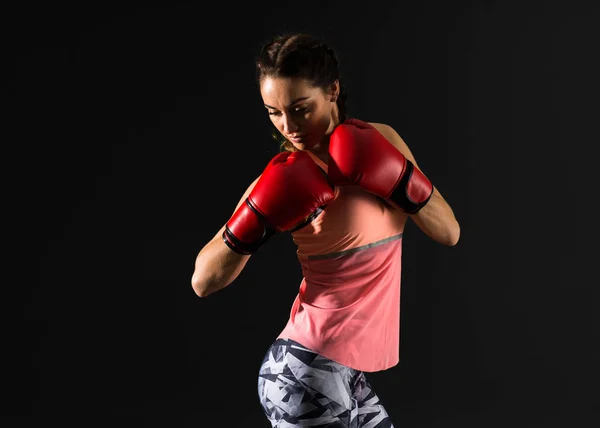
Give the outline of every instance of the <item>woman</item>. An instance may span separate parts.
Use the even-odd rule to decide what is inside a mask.
[[[346,427],[393,427],[388,414],[363,373],[385,370],[399,363],[400,286],[402,234],[409,216],[427,236],[444,245],[453,246],[459,240],[460,228],[450,206],[421,170],[407,145],[392,127],[381,123],[370,123],[346,117],[345,96],[335,52],[323,42],[307,34],[290,34],[279,36],[263,46],[257,61],[257,77],[262,98],[272,122],[283,140],[282,151],[271,160],[263,172],[246,190],[229,220],[197,256],[192,282],[195,293],[203,297],[227,286],[237,277],[252,255],[262,247],[274,233],[289,231],[298,247],[297,254],[304,275],[287,324],[266,353],[259,371],[258,392],[261,405],[273,427],[309,426]]]

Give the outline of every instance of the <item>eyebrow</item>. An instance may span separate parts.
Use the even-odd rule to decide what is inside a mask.
[[[301,101],[308,99],[310,97],[303,97],[296,99],[291,102],[288,106],[289,107],[290,107],[295,104]],[[265,107],[277,110],[275,107],[270,106],[266,104],[264,104]]]

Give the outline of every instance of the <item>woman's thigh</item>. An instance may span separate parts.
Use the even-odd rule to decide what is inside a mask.
[[[390,418],[371,387],[363,372],[348,367],[328,359],[292,340],[277,339],[271,346],[264,357],[259,371],[258,386],[259,399],[265,413],[273,427],[281,428],[290,427],[357,428],[361,427],[376,428],[393,428]]]

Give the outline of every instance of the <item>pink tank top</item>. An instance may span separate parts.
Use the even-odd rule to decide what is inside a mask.
[[[277,338],[289,338],[336,362],[361,371],[375,372],[395,366],[399,361],[400,327],[400,292],[402,237],[407,214],[357,186],[336,187],[334,200],[308,225],[292,233],[303,275],[298,294],[293,303],[288,322]],[[327,166],[318,158],[309,152],[316,163],[327,172]]]

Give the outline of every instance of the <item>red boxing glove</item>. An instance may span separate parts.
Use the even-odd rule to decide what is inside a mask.
[[[373,126],[357,119],[349,119],[337,126],[330,137],[328,172],[329,177],[334,185],[346,185],[350,184],[359,185],[364,189],[394,202],[408,214],[413,214],[419,211],[429,200],[433,192],[433,185],[418,168],[394,146]]]
[[[323,170],[319,168],[308,154],[303,151],[278,153],[269,163],[244,203],[240,205],[228,222],[222,236],[225,243],[234,251],[241,254],[251,254],[257,251],[273,234],[294,229],[308,216],[317,214],[334,196],[334,190]]]

